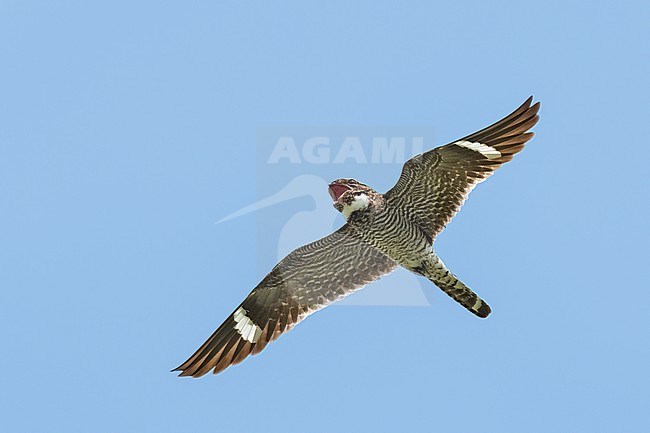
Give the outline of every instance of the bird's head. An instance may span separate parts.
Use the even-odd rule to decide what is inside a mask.
[[[333,205],[348,221],[352,213],[368,211],[377,200],[379,194],[371,188],[364,184],[353,179],[338,179],[329,184],[329,193],[334,201]]]

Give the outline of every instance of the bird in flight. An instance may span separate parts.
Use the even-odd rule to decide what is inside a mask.
[[[504,163],[511,160],[534,135],[529,131],[538,121],[539,102],[532,104],[532,96],[511,114],[490,126],[451,143],[417,155],[405,163],[399,181],[383,195],[355,179],[337,179],[328,186],[334,207],[343,214],[346,224],[328,236],[298,248],[282,259],[194,354],[174,371],[180,371],[180,376],[200,377],[212,370],[214,374],[263,350],[267,344],[290,330],[310,314],[323,308],[401,266],[416,274],[427,278],[468,311],[481,318],[487,317],[491,311],[490,307],[448,269],[432,248],[436,237],[459,210],[473,188],[488,177]]]

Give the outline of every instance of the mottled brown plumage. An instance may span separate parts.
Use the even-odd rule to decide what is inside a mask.
[[[431,247],[436,236],[458,211],[473,188],[515,155],[534,134],[528,130],[538,122],[539,103],[532,105],[532,96],[513,113],[491,126],[454,142],[418,155],[407,162],[396,185],[384,195],[353,179],[338,179],[331,184],[329,190],[337,210],[342,212],[347,221],[343,227],[326,237],[296,249],[277,264],[226,320],[191,357],[175,370],[182,376],[200,377],[210,371],[217,373],[253,354],[259,353],[267,344],[289,330],[307,316],[401,266],[419,275],[425,276],[468,310],[479,317],[488,317],[491,308],[445,267]]]

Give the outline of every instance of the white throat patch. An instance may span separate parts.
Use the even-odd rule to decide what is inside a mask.
[[[343,208],[342,213],[345,219],[348,220],[351,213],[355,211],[360,210],[367,208],[370,203],[369,197],[365,194],[361,194],[354,197],[353,202],[349,205],[345,205]]]

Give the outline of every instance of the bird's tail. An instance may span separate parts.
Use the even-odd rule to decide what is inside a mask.
[[[448,295],[472,313],[479,317],[484,318],[488,316],[491,312],[489,305],[485,302],[463,283],[450,271],[446,267],[442,261],[433,251],[420,265],[410,270],[416,273],[425,276]]]

